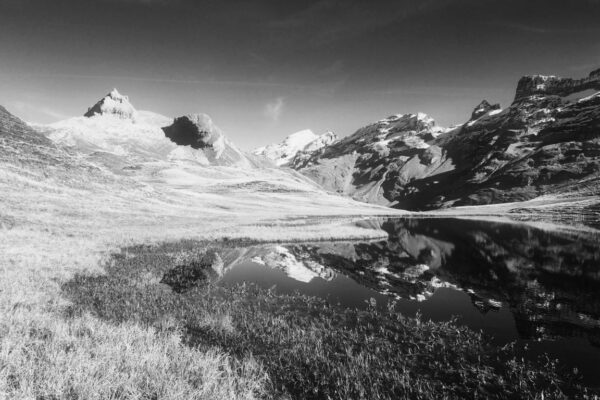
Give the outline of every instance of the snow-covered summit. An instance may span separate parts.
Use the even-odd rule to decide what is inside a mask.
[[[253,154],[272,160],[276,165],[280,166],[289,165],[296,156],[298,154],[302,152],[313,152],[331,144],[338,138],[333,132],[327,132],[320,135],[315,134],[312,130],[306,129],[292,134],[285,138],[282,142],[261,147],[254,150]]]
[[[120,94],[116,88],[115,88],[93,106],[88,109],[84,116],[90,118],[99,115],[114,115],[124,119],[129,119],[133,121],[137,120],[137,111],[130,102],[128,96]]]

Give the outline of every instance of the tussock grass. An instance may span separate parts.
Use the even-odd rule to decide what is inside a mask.
[[[261,397],[266,376],[259,363],[250,357],[235,359],[218,349],[191,349],[182,345],[181,336],[176,332],[163,328],[143,327],[134,323],[110,325],[87,315],[65,320],[31,318],[27,310],[17,309],[1,317],[0,393],[7,398],[59,399],[253,399]]]
[[[79,275],[62,287],[66,295],[73,302],[68,312],[71,318],[89,314],[118,325],[132,322],[155,329],[172,329],[182,333],[184,342],[193,349],[221,348],[236,359],[257,359],[269,374],[270,396],[303,399],[442,399],[447,398],[536,399],[594,398],[553,362],[546,359],[534,364],[517,358],[511,346],[499,348],[491,344],[481,334],[450,322],[436,323],[402,316],[391,307],[383,310],[374,306],[364,310],[345,309],[316,298],[298,295],[282,295],[275,292],[244,285],[233,288],[199,285],[181,293],[176,293],[160,282],[162,276],[186,257],[182,254],[202,254],[192,241],[157,246],[128,248],[117,255],[106,265],[106,275]]]
[[[69,314],[69,303],[61,291],[61,283],[70,280],[75,273],[95,276],[102,274],[103,246],[84,237],[71,236],[43,235],[37,230],[14,229],[0,234],[0,399],[221,399],[263,399],[268,377],[260,362],[251,356],[234,358],[227,352],[214,346],[191,348],[185,344],[177,321],[166,317],[159,325],[143,325],[131,320],[116,324],[98,318],[89,313]],[[229,316],[214,314],[208,324],[231,330]]]

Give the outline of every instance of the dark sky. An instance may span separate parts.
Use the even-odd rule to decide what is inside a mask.
[[[482,98],[508,105],[512,99],[517,80],[523,75],[538,73],[580,77],[600,66],[600,0],[421,0],[413,1],[313,0],[203,1],[181,0],[0,0],[0,103],[28,121],[47,123],[80,114],[114,87],[129,96],[135,107],[174,116],[192,112],[207,112],[235,143],[246,149],[276,141],[300,129],[309,128],[318,133],[331,129],[344,136],[365,124],[396,113],[426,112],[442,125],[464,122]]]

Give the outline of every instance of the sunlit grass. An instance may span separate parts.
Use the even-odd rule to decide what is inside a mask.
[[[0,399],[232,399],[250,399],[263,398],[268,377],[259,362],[251,356],[233,358],[227,352],[213,346],[192,349],[183,342],[181,331],[174,319],[165,319],[161,325],[152,326],[131,321],[115,324],[87,313],[69,315],[68,301],[61,291],[61,283],[70,280],[74,273],[101,274],[102,246],[84,238],[42,235],[39,231],[16,230],[1,232],[0,263]],[[219,320],[215,314],[210,324],[227,329],[227,316]]]
[[[0,397],[42,399],[222,399],[252,399],[261,397],[266,379],[266,375],[258,362],[251,357],[233,358],[220,349],[191,349],[183,345],[180,334],[165,327],[144,327],[132,322],[115,325],[106,323],[86,315],[64,319],[57,319],[39,315],[34,318],[26,310],[16,309],[2,316],[1,325],[0,378]]]

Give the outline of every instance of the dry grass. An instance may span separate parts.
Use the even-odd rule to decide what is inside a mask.
[[[0,392],[9,398],[69,399],[254,399],[262,397],[267,377],[260,364],[250,357],[237,361],[218,349],[199,350],[186,347],[182,344],[180,334],[170,329],[161,330],[132,323],[112,325],[87,316],[64,320],[45,314],[32,315],[27,309],[17,308],[11,312],[4,314],[1,320]]]
[[[183,344],[177,325],[167,319],[158,327],[143,326],[132,321],[115,325],[88,315],[69,317],[64,313],[70,303],[61,295],[60,285],[76,273],[96,274],[103,272],[99,266],[103,254],[101,247],[85,238],[61,237],[23,230],[4,232],[0,257],[0,398],[15,399],[197,399],[253,399],[263,397],[267,378],[265,371],[252,357],[233,359],[225,351],[213,348],[191,349]],[[206,322],[230,330],[228,317],[215,315],[214,320]]]

